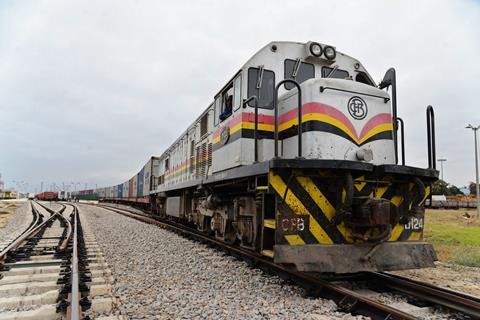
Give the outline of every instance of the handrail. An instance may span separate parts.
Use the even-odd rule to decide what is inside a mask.
[[[405,165],[405,146],[404,127],[404,120],[399,117],[396,118],[397,126],[398,128],[398,124],[400,124],[401,138],[401,143],[402,161],[402,165]]]
[[[369,94],[361,92],[354,91],[343,89],[333,87],[321,86],[320,87],[320,92],[322,93],[326,90],[330,90],[344,92],[357,94],[372,97],[379,98],[384,100],[384,103],[388,102],[390,99],[391,98],[377,95]]]
[[[245,100],[243,104],[244,108],[245,108],[247,104],[251,101],[255,102],[254,103],[254,162],[258,162],[258,100],[257,96],[254,95]]]
[[[433,106],[429,105],[426,110],[427,124],[427,141],[428,147],[427,151],[428,155],[428,167],[431,168],[436,169],[436,153],[435,132],[435,128],[434,111]]]
[[[393,132],[393,137],[395,156],[395,163],[398,164],[398,141],[397,132],[398,128],[395,119],[397,119],[397,106],[396,83],[396,72],[394,68],[389,68],[385,74],[383,80],[379,84],[379,89],[383,89],[392,86],[392,110]]]
[[[279,125],[278,112],[278,93],[279,89],[282,85],[286,83],[290,83],[297,87],[298,101],[298,158],[302,158],[302,134],[303,130],[302,115],[302,92],[299,83],[292,79],[286,79],[279,82],[276,86],[275,90],[273,106],[274,106],[275,120],[274,143],[274,157],[278,159],[278,129]]]

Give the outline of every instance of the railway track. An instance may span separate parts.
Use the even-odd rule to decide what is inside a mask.
[[[103,205],[98,206],[129,217],[167,229],[196,240],[211,245],[247,261],[253,266],[260,268],[267,272],[276,274],[285,279],[292,280],[307,290],[307,294],[332,300],[337,303],[339,310],[356,315],[368,316],[374,319],[418,319],[420,309],[431,306],[436,306],[448,310],[449,316],[460,319],[480,319],[480,299],[466,294],[387,273],[378,273],[372,272],[349,275],[345,277],[327,280],[311,274],[297,272],[291,268],[274,264],[272,260],[256,253],[215,240],[196,230],[174,222],[160,221],[144,213],[127,209]],[[375,295],[383,292],[392,292],[408,297],[409,303],[391,305],[383,303],[375,299]],[[354,289],[344,284],[361,283],[367,284],[367,289]],[[370,287],[376,288],[374,292]]]
[[[60,210],[54,210],[40,203],[31,202],[33,220],[27,229],[22,233],[0,253],[0,320],[27,319],[83,319],[89,314],[93,312],[100,314],[111,310],[114,300],[108,297],[111,292],[111,274],[106,265],[92,235],[85,232],[82,227],[76,206],[62,204]]]
[[[0,243],[0,256],[1,256],[6,252],[8,247],[24,233],[32,229],[38,222],[39,217],[40,219],[40,214],[36,213],[38,212],[32,208],[30,202],[28,202],[27,205],[29,210],[32,214],[32,219],[28,225],[24,230],[17,230],[17,233],[9,236],[9,239],[5,240]]]

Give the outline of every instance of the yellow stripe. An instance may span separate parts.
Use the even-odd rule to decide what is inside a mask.
[[[376,190],[376,196],[379,198],[381,198],[387,190],[388,188],[388,186],[384,186],[386,187],[378,187]]]
[[[340,121],[333,117],[323,114],[313,113],[310,113],[302,115],[302,122],[313,121],[318,121],[327,123],[332,125],[340,129],[344,132],[355,141],[358,143],[358,140],[354,134]],[[298,117],[281,124],[279,127],[279,131],[285,130],[295,125],[298,125]]]
[[[398,224],[393,228],[391,236],[389,240],[390,241],[397,241],[399,237],[403,231],[404,230],[404,226],[400,224]]]
[[[284,235],[285,239],[287,240],[290,245],[304,245],[305,243],[303,239],[298,235]]]
[[[308,214],[310,218],[309,226],[309,230],[316,239],[320,243],[332,244],[333,242],[329,236],[325,232],[318,223],[312,215],[290,189],[286,193],[285,201],[288,206],[292,209],[295,214],[304,215]],[[286,190],[286,186],[280,176],[275,175],[271,170],[269,174],[269,179],[271,184],[279,195],[283,196]]]
[[[421,205],[423,204],[429,195],[430,193],[430,186],[427,186],[425,190],[425,195],[421,201],[420,204]]]
[[[330,222],[335,215],[336,211],[335,209],[328,200],[313,182],[309,177],[302,177],[299,176],[295,178],[300,184],[312,198],[317,205],[321,210]],[[348,231],[343,224],[338,225],[337,228],[344,237],[346,239],[348,235]]]
[[[264,222],[264,227],[274,229],[276,228],[276,223],[275,219],[265,219]]]
[[[392,124],[381,124],[371,129],[359,142],[361,143],[372,137],[381,132],[388,131],[392,131],[393,129],[393,128]]]
[[[393,126],[391,123],[387,124],[381,124],[371,129],[362,139],[358,139],[355,134],[350,131],[342,122],[335,118],[324,114],[314,113],[310,113],[302,115],[302,122],[313,121],[318,121],[322,122],[327,123],[336,127],[341,130],[346,134],[353,140],[358,144],[363,142],[381,132],[393,130]],[[254,122],[241,122],[236,125],[230,129],[230,135],[242,129],[254,129]],[[290,120],[279,125],[279,132],[286,130],[293,126],[298,125],[298,117]],[[274,125],[270,124],[266,124],[258,123],[258,130],[272,132],[274,131]],[[212,139],[212,144],[217,144],[220,140],[220,135]]]
[[[365,176],[362,176],[358,178],[354,181],[354,185],[358,191],[360,191],[365,187],[366,183],[367,182],[360,182],[365,180]]]
[[[422,232],[421,232],[416,231],[412,232],[408,239],[408,241],[417,241],[421,240],[422,236]]]
[[[274,251],[272,250],[262,250],[261,253],[262,255],[272,258],[274,257]]]
[[[397,207],[399,207],[401,203],[402,203],[404,199],[403,200],[403,196],[399,195],[395,195],[397,196],[392,197],[391,202]]]
[[[263,124],[259,123],[258,126],[258,130],[265,131],[274,132],[274,125],[268,124]],[[242,124],[242,128],[245,129],[249,129],[254,130],[254,123],[250,122],[243,122]]]

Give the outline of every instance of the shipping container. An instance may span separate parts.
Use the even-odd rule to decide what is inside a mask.
[[[117,187],[117,198],[120,198],[120,200],[123,196],[123,184],[119,184]]]
[[[143,196],[144,178],[144,169],[143,167],[137,175],[137,193],[137,197],[141,197]]]
[[[99,188],[98,191],[99,198],[101,198],[101,199],[105,198],[105,189],[107,188]]]
[[[136,175],[132,178],[133,182],[132,188],[133,187],[132,193],[132,197],[135,198],[137,197],[137,182],[138,174]]]
[[[142,196],[149,196],[150,192],[156,188],[160,174],[160,159],[157,157],[151,157],[150,159],[144,167],[143,169],[144,173],[143,176],[143,191]]]
[[[127,198],[129,195],[129,181],[127,181],[122,184],[123,193],[122,191],[122,198]]]
[[[128,196],[129,198],[133,197],[133,179],[132,177],[129,181],[129,185]]]

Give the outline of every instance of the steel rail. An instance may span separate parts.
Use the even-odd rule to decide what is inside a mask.
[[[43,204],[36,201],[34,202],[43,208],[51,214],[51,215],[55,213],[55,212],[59,212],[61,213],[65,210],[66,206],[63,204],[59,204],[63,206],[62,207],[60,210],[56,211],[44,205]]]
[[[70,302],[67,308],[67,319],[72,320],[77,320],[82,318],[82,310],[80,304],[79,279],[78,256],[78,249],[77,245],[78,241],[78,213],[77,208],[74,206],[73,218],[74,226],[72,246],[73,248],[71,262],[71,291],[68,296]]]
[[[46,210],[51,213],[51,215],[48,219],[44,221],[34,229],[31,231],[31,235],[25,238],[27,239],[31,238],[34,234],[36,234],[38,230],[42,227],[48,222],[56,218],[56,214],[61,215],[65,209],[65,206],[63,206],[63,208],[58,211],[55,211],[37,202],[34,202],[37,204],[42,207]]]
[[[51,215],[48,219],[37,225],[34,228],[29,231],[24,233],[12,243],[4,250],[0,256],[0,264],[2,263],[9,252],[16,249],[21,246],[21,245],[24,241],[29,239],[33,237],[42,228],[49,222],[55,218],[58,213],[54,213],[56,214]]]
[[[4,258],[8,252],[15,248],[21,241],[22,236],[24,236],[31,232],[39,223],[40,219],[40,214],[37,210],[33,205],[34,204],[30,203],[32,214],[33,212],[33,217],[32,221],[26,229],[20,234],[5,248],[0,252],[0,264],[4,259]]]
[[[256,265],[264,268],[269,271],[274,271],[279,275],[293,280],[312,290],[317,295],[335,301],[342,311],[356,315],[362,315],[371,317],[372,319],[391,320],[397,319],[414,320],[416,317],[363,296],[355,292],[341,286],[305,273],[298,272],[289,267],[276,264],[271,260],[254,252],[230,245],[202,234],[196,230],[174,223],[162,221],[149,217],[135,213],[125,209],[119,209],[107,206],[99,206],[99,207],[151,224],[167,229],[172,230],[176,232],[219,247],[231,253],[248,259],[254,261]]]
[[[66,250],[69,242],[72,236],[72,226],[70,220],[63,216],[63,211],[61,215],[60,213],[59,216],[65,223],[67,228],[67,232],[65,237],[61,244],[59,244],[58,249],[58,250],[63,252],[64,251]],[[75,214],[75,210],[74,208],[74,212]]]
[[[427,283],[391,274],[374,272],[370,273],[366,273],[366,277],[375,279],[382,285],[387,287],[422,299],[460,312],[473,317],[476,319],[480,319],[480,298],[452,290],[440,287]]]

